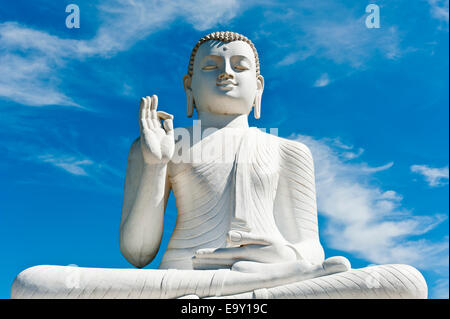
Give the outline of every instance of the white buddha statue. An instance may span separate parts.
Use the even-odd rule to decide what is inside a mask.
[[[120,232],[120,248],[126,259],[137,268],[142,268],[152,261],[160,248],[166,204],[171,190],[176,200],[177,222],[159,269],[101,269],[54,266],[40,266],[29,268],[17,276],[12,288],[12,298],[178,298],[182,297],[299,298],[427,298],[427,286],[421,274],[411,266],[403,265],[374,266],[361,269],[351,269],[349,261],[343,257],[324,258],[324,251],[319,241],[313,160],[310,150],[301,143],[277,137],[248,126],[248,116],[252,110],[256,119],[260,117],[264,79],[260,74],[258,54],[252,42],[240,34],[229,32],[215,32],[202,38],[193,49],[187,75],[182,79],[187,98],[187,113],[190,118],[196,109],[198,120],[192,127],[173,130],[173,115],[157,110],[158,100],[156,96],[142,98],[139,112],[140,136],[131,147],[127,169]]]

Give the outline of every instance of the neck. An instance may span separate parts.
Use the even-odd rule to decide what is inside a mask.
[[[223,128],[249,128],[248,121],[248,114],[226,115],[217,114],[206,112],[198,112],[198,118],[201,122],[202,127],[213,127],[218,129]]]

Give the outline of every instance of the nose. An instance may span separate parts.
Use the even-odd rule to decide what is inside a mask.
[[[231,73],[224,72],[222,73],[218,76],[218,80],[222,81],[230,79],[234,79],[234,75]]]
[[[234,79],[234,73],[229,61],[225,61],[224,65],[224,69],[222,73],[218,76],[218,79],[223,81],[224,80],[230,79]]]

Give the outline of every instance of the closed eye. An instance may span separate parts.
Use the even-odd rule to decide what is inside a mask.
[[[217,69],[217,65],[207,65],[203,67],[202,66],[202,70],[212,70]]]
[[[236,65],[234,68],[237,70],[243,71],[245,70],[249,70],[249,68],[245,66],[241,65]]]

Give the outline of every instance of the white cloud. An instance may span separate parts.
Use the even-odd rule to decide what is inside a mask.
[[[431,13],[434,18],[444,22],[449,23],[449,0],[428,0],[428,2],[431,7]]]
[[[443,278],[438,280],[435,282],[432,290],[433,292],[431,296],[430,297],[434,299],[448,299],[449,297],[449,279],[447,275],[447,278]]]
[[[402,196],[393,190],[384,190],[372,181],[372,174],[392,167],[393,162],[377,167],[372,167],[365,163],[355,163],[342,156],[343,149],[336,146],[333,139],[326,139],[318,140],[311,137],[298,135],[290,137],[300,141],[309,146],[314,156],[316,171],[316,181],[319,213],[326,218],[326,223],[321,230],[322,237],[329,247],[351,253],[372,263],[382,264],[391,263],[403,263],[410,264],[423,269],[434,269],[448,265],[448,240],[437,242],[424,239],[424,235],[447,218],[443,215],[416,216],[409,210],[402,207]]]
[[[226,24],[251,6],[264,5],[267,11],[260,27],[262,34],[270,28],[271,37],[265,36],[265,40],[282,49],[286,49],[286,56],[277,62],[277,66],[288,66],[312,57],[332,61],[339,65],[349,65],[352,69],[366,68],[371,58],[381,55],[388,59],[397,59],[403,55],[400,33],[396,26],[384,27],[382,33],[365,28],[365,12],[358,6],[348,6],[344,3],[334,0],[307,0],[297,3],[294,8],[288,9],[282,4],[270,1],[212,0],[207,2],[199,0],[186,1],[180,0],[165,1],[155,0],[114,0],[112,1],[101,1],[98,7],[100,26],[93,38],[86,40],[76,40],[62,38],[12,22],[0,23],[0,97],[23,104],[37,106],[53,104],[60,105],[79,106],[70,97],[61,92],[57,71],[65,67],[70,60],[75,59],[80,60],[95,56],[107,58],[127,49],[151,34],[166,28],[174,21],[185,21],[197,30],[205,30],[215,26]],[[448,21],[448,0],[428,0],[434,17]],[[289,43],[280,44],[277,35],[272,32],[288,33],[292,35]],[[324,75],[316,81],[315,86],[327,86],[330,82],[330,75]],[[271,23],[277,25],[276,29],[271,28]]]
[[[0,97],[5,97],[18,103],[34,106],[51,105],[66,105],[80,107],[68,97],[59,91],[55,82],[52,78],[52,63],[46,57],[30,56],[24,58],[18,55],[6,54],[0,56]]]
[[[359,148],[355,150],[353,145],[348,145],[344,143],[338,138],[331,138],[333,139],[327,138],[329,139],[325,139],[327,143],[329,143],[334,147],[336,147],[341,150],[339,152],[339,156],[347,160],[350,160],[355,159],[359,157],[364,153],[364,149],[363,148]]]
[[[0,23],[0,96],[22,104],[34,106],[51,105],[61,105],[78,106],[75,102],[58,90],[59,81],[54,71],[64,64],[64,59],[71,55],[75,55],[77,41],[71,40],[61,39],[43,32],[24,27],[14,22]]]
[[[279,66],[289,66],[294,64],[311,56],[311,55],[307,53],[293,52],[295,53],[290,53],[283,58],[276,64]]]
[[[372,174],[371,173],[381,172],[390,168],[394,165],[394,162],[390,162],[386,164],[376,167],[371,167],[365,164],[361,164],[361,168],[360,166],[361,172]]]
[[[312,58],[317,58],[331,61],[339,65],[347,65],[354,69],[362,69],[367,67],[367,63],[375,56],[382,56],[387,59],[396,59],[402,56],[401,40],[400,33],[395,25],[383,27],[383,32],[367,28],[365,24],[366,13],[363,6],[347,6],[343,1],[329,0],[318,1],[306,0],[295,4],[295,8],[285,9],[282,4],[273,5],[270,12],[266,14],[268,18],[264,25],[281,21],[289,27],[289,31],[281,29],[280,33],[289,32],[292,40],[281,45],[274,40],[274,45],[278,45],[280,49],[290,48],[286,56],[277,63],[278,66],[288,66]]]
[[[344,157],[347,159],[354,159],[359,157],[363,154],[364,150],[365,149],[360,148],[356,151],[358,152],[343,152],[342,155]]]
[[[85,170],[86,166],[90,166],[94,163],[88,159],[80,159],[73,156],[64,156],[60,157],[50,154],[39,156],[38,157],[39,160],[45,163],[49,163],[64,170],[69,173],[75,175],[84,176],[88,176],[88,174]]]
[[[328,74],[327,73],[323,73],[316,81],[315,80],[314,87],[323,87],[327,86],[330,82],[330,79]]]
[[[399,37],[397,29],[394,27],[387,28],[383,34],[375,38],[364,25],[364,17],[352,19],[348,18],[342,21],[335,22],[331,21],[307,26],[307,33],[311,44],[307,49],[309,52],[309,57],[313,55],[331,60],[339,64],[344,63],[356,68],[360,68],[378,52],[388,59],[394,59],[401,55],[399,47]]]
[[[430,186],[435,187],[444,185],[448,184],[449,176],[449,167],[437,168],[433,168],[426,165],[412,165],[410,168],[412,172],[420,174],[423,176]]]
[[[208,2],[202,1],[179,1],[178,3],[179,9],[188,22],[196,29],[202,31],[210,28],[218,24],[226,24],[239,13],[241,8],[240,1],[236,0],[222,1],[224,0],[209,0]]]
[[[86,176],[100,181],[102,178],[107,176],[117,178],[117,177],[122,178],[124,173],[102,162],[96,162],[87,157],[87,156],[80,153],[75,153],[53,152],[49,150],[49,151],[42,155],[34,156],[22,156],[27,160],[42,163],[47,163],[63,170],[67,173],[77,176]],[[33,147],[34,151],[34,152],[38,151]]]
[[[81,153],[61,152],[48,150],[44,155],[34,156],[23,156],[23,160],[31,161],[39,164],[50,165],[67,173],[75,177],[81,177],[85,178],[83,182],[79,181],[71,186],[80,187],[84,189],[93,189],[94,191],[111,192],[121,194],[123,191],[123,182],[124,172],[118,170],[103,162],[94,161]],[[46,181],[41,178],[36,183],[41,184]],[[68,186],[67,181],[63,185]]]
[[[95,56],[107,58],[128,48],[149,35],[164,28],[176,19],[181,19],[186,21],[198,30],[204,30],[212,27],[220,23],[226,23],[239,13],[239,4],[238,0],[226,1],[213,0],[206,2],[198,0],[190,1],[170,1],[116,0],[114,1],[104,1],[99,5],[101,13],[99,17],[101,24],[95,36],[88,40],[75,40],[62,38],[12,22],[0,23],[0,98],[8,99],[18,103],[32,106],[53,105],[61,105],[80,106],[69,97],[61,92],[59,88],[60,80],[57,75],[57,71],[65,67],[70,60],[75,59],[79,60]]]
[[[59,171],[65,174],[69,174],[76,179],[69,179],[62,185],[73,187],[80,187],[97,191],[105,191],[119,193],[123,192],[123,180],[125,172],[112,166],[107,159],[99,160],[94,160],[90,156],[79,151],[77,146],[78,139],[69,128],[63,133],[59,132],[59,129],[50,127],[43,130],[42,134],[35,134],[35,132],[24,131],[30,135],[26,142],[22,140],[0,139],[0,149],[2,149],[5,156],[13,161],[26,162],[36,165],[39,169],[30,171],[26,180],[27,183],[35,183],[40,185],[48,183],[58,183],[59,180],[53,178],[55,172]],[[129,147],[124,144],[125,140],[120,139],[114,141],[114,147],[117,148],[119,144],[125,151]],[[56,139],[51,141],[46,137],[50,132]],[[112,146],[112,142],[103,143],[109,150]],[[21,128],[20,123],[17,128]]]
[[[176,19],[181,19],[191,24],[194,29],[199,30],[205,30],[213,27],[219,24],[223,24],[228,22],[237,15],[240,4],[238,0],[225,1],[215,0],[206,1],[196,0],[187,1],[179,0],[165,1],[153,0],[149,1],[137,0],[113,0],[115,1],[102,2],[100,6],[100,10],[102,14],[101,18],[104,23],[99,29],[96,37],[90,41],[92,45],[89,45],[85,48],[87,52],[92,52],[106,55],[123,50],[140,40],[155,32],[167,27],[172,22]]]

